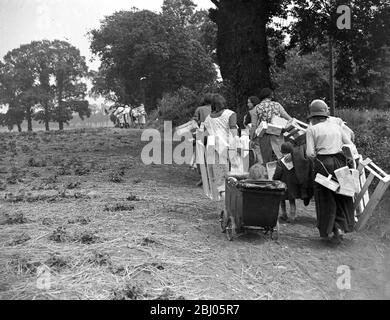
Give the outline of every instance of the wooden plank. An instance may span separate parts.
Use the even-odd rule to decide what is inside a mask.
[[[384,178],[385,178],[389,175],[387,173],[382,170],[382,169],[373,162],[371,162],[370,165],[376,169],[378,173],[379,172],[383,177]]]
[[[249,137],[245,136],[237,139],[234,145],[230,146],[228,150],[229,152],[229,160],[231,165],[230,174],[235,175],[244,175],[249,173],[249,150],[250,152],[249,146],[250,142]],[[240,153],[238,149],[241,149]]]
[[[332,191],[335,192],[339,189],[340,185],[335,181],[331,180],[332,176],[330,175],[327,177],[326,177],[319,173],[317,173],[317,174],[314,181],[319,184]]]
[[[296,143],[300,143],[304,141],[305,141],[305,134],[307,130],[308,126],[308,125],[295,119],[292,120],[292,121],[288,123],[286,129],[285,127],[285,132],[283,136],[284,136],[286,140]]]
[[[277,158],[278,159],[282,158],[283,156],[283,154],[281,152],[281,147],[284,142],[284,140],[283,136],[277,136],[271,135],[270,139],[271,147]]]
[[[244,174],[249,173],[249,165],[250,159],[249,161],[250,153],[249,148],[250,144],[250,140],[249,137],[241,137],[241,143],[242,151],[241,155],[243,168],[242,167],[243,171]]]
[[[243,166],[242,159],[239,153],[238,154],[238,149],[234,148],[228,150],[229,160],[231,167],[230,165],[230,169],[229,173],[233,175],[239,175],[243,174]]]
[[[361,201],[360,202],[360,212],[362,213],[365,207],[368,203],[370,198],[369,199],[369,194],[367,190],[363,197]],[[362,170],[359,178],[360,180],[360,189],[363,187],[367,179],[366,175],[365,170]],[[360,192],[362,190],[358,191]]]
[[[268,178],[268,180],[272,180],[273,178],[273,176],[276,170],[277,162],[278,161],[274,161],[272,162],[268,162],[266,165],[267,172]]]
[[[340,189],[346,189],[351,191],[353,197],[355,189],[353,178],[352,175],[348,166],[345,166],[334,171],[335,174],[338,182],[340,186]],[[350,192],[347,193],[350,194]]]
[[[379,173],[369,166],[366,166],[366,169],[371,173],[377,177],[378,179],[382,181],[384,177],[379,174]]]
[[[216,161],[215,156],[215,136],[208,136],[206,151],[206,162],[207,162],[206,166],[209,180],[211,199],[214,200],[218,199],[218,187],[215,183],[215,177],[214,166]]]
[[[230,165],[230,174],[235,175],[239,175],[243,174],[243,162],[241,157],[241,153],[239,151],[242,147],[241,143],[241,139],[237,136],[232,140],[230,140],[230,144],[228,150],[228,154]]]
[[[300,129],[296,128],[294,128],[294,129],[288,132],[286,132],[286,138],[288,138],[292,136],[300,131]]]
[[[297,119],[295,119],[295,122],[301,126],[304,127],[302,128],[307,130],[309,127],[309,125],[308,124],[301,121]]]
[[[354,210],[356,210],[359,205],[360,202],[363,198],[365,194],[368,190],[369,186],[372,182],[374,178],[374,175],[371,173],[367,179],[362,189],[356,198],[354,206]]]
[[[207,169],[207,165],[205,155],[205,148],[204,144],[201,140],[197,140],[196,143],[196,150],[197,156],[196,154],[197,163],[200,167],[201,176],[202,180],[204,194],[208,197],[211,198],[211,192],[209,183],[209,179]]]
[[[360,172],[368,165],[373,162],[370,158],[367,158],[367,159],[360,162],[358,168],[359,172]]]
[[[342,146],[342,150],[345,156],[349,159],[354,160],[354,167],[356,166],[355,161],[356,160],[360,158],[360,155],[359,155],[355,145],[353,144],[346,144]]]
[[[385,183],[382,181],[380,181],[367,205],[359,219],[355,227],[356,232],[357,231],[361,231],[364,227],[365,226],[376,207],[379,203],[383,195],[388,187],[390,183],[389,182]]]

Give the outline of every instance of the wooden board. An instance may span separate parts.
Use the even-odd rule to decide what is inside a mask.
[[[362,206],[363,206],[361,211],[363,211],[365,206],[366,206],[370,198],[369,195],[368,191],[363,194],[362,203],[361,201]],[[367,177],[365,171],[366,170],[362,170],[362,172],[360,174],[360,187],[362,188],[364,185],[367,179]]]
[[[294,119],[287,124],[285,129],[284,138],[288,141],[292,142],[299,145],[305,143],[306,139],[306,132],[309,125],[294,118]]]
[[[370,200],[365,208],[358,221],[355,227],[356,232],[357,231],[361,231],[364,227],[382,198],[385,192],[389,185],[390,179],[387,182],[381,181],[379,183],[371,197]]]
[[[283,128],[282,126],[272,124],[268,124],[268,126],[266,130],[266,133],[269,134],[277,136],[280,136],[282,132]]]
[[[369,199],[362,212],[359,216],[355,229],[357,231],[361,231],[364,227],[373,213],[375,209],[381,200],[386,191],[390,184],[390,176],[381,169],[369,159],[364,160],[366,161],[361,162],[359,166],[359,170],[363,172],[367,170],[370,172],[369,176],[362,189],[356,198],[355,203],[355,209],[359,207],[364,197],[367,192],[369,187],[375,178],[379,180],[378,184],[373,193]]]
[[[181,136],[187,133],[187,134],[192,132],[194,129],[198,129],[198,126],[195,120],[192,120],[180,126],[176,127],[175,133],[180,136]]]
[[[284,140],[283,136],[270,135],[270,141],[271,147],[277,158],[278,159],[282,158],[283,156],[282,152],[281,151],[281,147],[284,142]]]
[[[229,174],[234,175],[244,175],[249,173],[249,147],[250,141],[248,136],[243,136],[239,138],[237,137],[235,142],[229,146],[229,155],[230,169]]]
[[[214,136],[209,135],[207,140],[206,155],[206,166],[208,175],[210,190],[210,198],[213,200],[219,200],[218,180],[219,171],[218,173],[216,162],[217,161],[216,156],[216,152],[215,136]]]
[[[371,183],[374,177],[373,176],[369,176],[370,181],[365,189],[365,192],[362,192],[363,189],[366,183],[367,179],[366,173],[364,168],[372,162],[373,161],[369,158],[365,160],[361,157],[358,168],[357,168],[359,172],[360,186],[360,190],[355,199],[355,205],[356,215],[357,217],[361,215],[363,213],[364,209],[368,203],[370,198],[369,197],[368,187]]]
[[[336,192],[339,188],[339,184],[336,182],[330,179],[333,177],[330,175],[327,177],[326,177],[319,173],[318,172],[314,181],[328,189],[329,189],[334,192]]]
[[[272,180],[275,172],[276,170],[277,163],[275,160],[274,162],[270,162],[266,164],[267,172],[268,176],[268,180]]]
[[[209,182],[208,174],[207,170],[205,152],[205,148],[204,144],[201,140],[197,140],[196,143],[196,159],[197,164],[199,164],[202,181],[204,194],[208,197],[211,198],[211,192]]]
[[[268,128],[268,123],[265,121],[261,121],[260,125],[258,127],[255,132],[255,136],[262,137],[267,130]]]
[[[349,168],[350,167],[345,166],[334,171],[335,174],[337,179],[340,186],[340,191],[339,189],[336,193],[351,197],[354,197],[355,193],[355,186],[351,172]]]
[[[242,170],[244,174],[249,173],[250,163],[250,150],[249,145],[250,147],[250,141],[249,137],[245,136],[244,136],[239,140],[241,140],[242,154],[241,152],[242,164]]]
[[[353,144],[346,144],[342,146],[342,150],[344,154],[347,158],[352,160],[356,160],[360,158],[360,156],[357,150],[355,145]]]

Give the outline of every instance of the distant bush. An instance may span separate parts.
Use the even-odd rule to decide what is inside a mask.
[[[362,110],[340,109],[336,109],[336,116],[339,117],[345,121],[349,127],[355,131],[365,129],[363,130],[367,130],[368,123],[371,118],[373,117],[374,113],[374,111]]]
[[[305,55],[301,55],[298,49],[293,49],[287,53],[285,66],[275,68],[272,72],[273,83],[277,84],[275,92],[276,101],[280,102],[289,114],[298,119],[305,121],[308,111],[308,107],[311,101],[315,99],[326,99],[328,95],[329,90],[327,64],[327,60],[321,52],[316,52]]]
[[[370,158],[384,170],[388,173],[390,173],[390,113],[388,112],[376,110],[368,110],[362,111],[345,109],[343,110],[338,110],[337,115],[342,118],[355,133],[356,137],[356,145],[360,153],[366,158]]]
[[[159,114],[161,119],[167,121],[172,121],[174,126],[180,125],[190,120],[194,113],[196,109],[200,104],[200,99],[199,95],[190,89],[182,87],[174,93],[169,93],[164,95],[159,105]]]

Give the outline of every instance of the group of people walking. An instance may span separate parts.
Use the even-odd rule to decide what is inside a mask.
[[[137,107],[132,107],[127,105],[121,106],[123,105],[114,105],[109,109],[110,117],[115,124],[116,127],[123,128],[129,128],[133,126],[143,129],[146,123],[146,112],[143,104]]]
[[[276,169],[273,176],[268,179],[285,181],[287,188],[286,196],[281,203],[280,218],[289,222],[294,222],[296,214],[296,199],[302,199],[306,207],[314,195],[317,218],[317,225],[321,237],[336,243],[341,243],[344,233],[352,232],[355,222],[353,201],[352,197],[340,195],[315,182],[314,178],[318,172],[325,176],[334,175],[335,170],[350,164],[342,151],[343,144],[353,144],[354,134],[340,118],[331,117],[326,103],[322,100],[314,100],[308,108],[308,118],[309,126],[306,132],[306,142],[299,144],[284,141],[283,134],[277,135],[265,133],[259,134],[259,128],[263,123],[272,124],[276,116],[289,122],[293,120],[280,103],[274,101],[273,92],[270,88],[263,88],[259,97],[255,96],[249,97],[247,102],[248,110],[241,127],[246,128],[251,141],[250,146],[254,152],[256,165],[265,167],[267,163],[277,161]],[[193,119],[197,121],[200,128],[205,131],[205,135],[217,136],[221,149],[228,148],[230,140],[239,134],[240,129],[237,122],[237,116],[235,112],[227,108],[225,99],[220,94],[207,94],[204,98],[203,105],[196,110]],[[221,170],[227,173],[229,169],[226,162],[216,161]],[[294,163],[293,169],[287,168],[282,158]],[[290,202],[290,210],[288,214],[285,199]],[[218,153],[220,158],[228,153]]]

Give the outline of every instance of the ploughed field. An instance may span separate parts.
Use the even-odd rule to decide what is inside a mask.
[[[348,234],[343,244],[337,247],[320,241],[316,226],[314,202],[306,208],[299,201],[296,224],[281,224],[279,240],[275,241],[260,232],[249,232],[229,242],[221,231],[218,220],[223,203],[215,203],[203,195],[201,188],[195,186],[200,177],[186,165],[144,165],[139,157],[145,142],[140,142],[141,131],[104,128],[58,132],[18,133],[0,133],[0,299],[285,299],[377,299],[390,298],[390,277],[385,271],[390,269],[389,244],[372,232]],[[345,265],[351,269],[351,290],[338,290],[336,283],[341,274],[337,274],[338,267]]]

